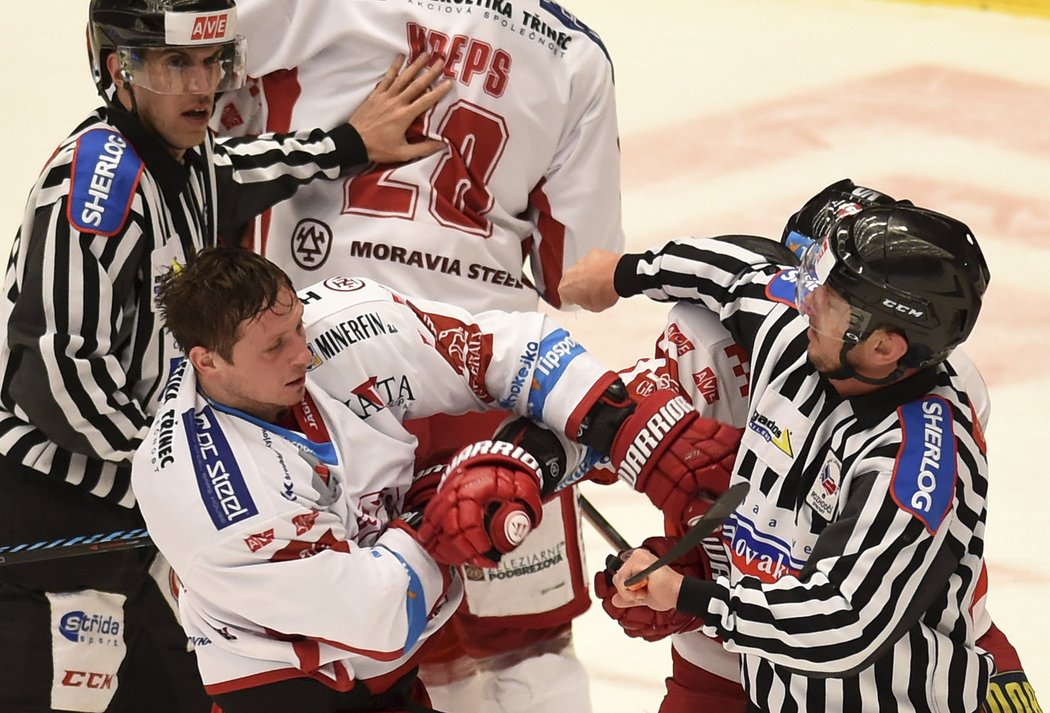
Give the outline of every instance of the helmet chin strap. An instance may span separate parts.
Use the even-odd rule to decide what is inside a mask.
[[[865,384],[879,386],[889,384],[899,379],[904,373],[904,368],[898,363],[894,371],[885,377],[875,379],[861,375],[848,363],[847,356],[848,352],[860,342],[843,339],[842,346],[839,354],[840,358],[840,368],[822,374],[830,380],[839,380],[854,379]]]

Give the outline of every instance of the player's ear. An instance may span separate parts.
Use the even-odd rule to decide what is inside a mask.
[[[186,356],[197,373],[204,377],[212,376],[217,370],[219,365],[218,355],[214,352],[202,346],[198,345],[191,348]]]
[[[891,330],[878,329],[869,337],[870,343],[870,352],[872,356],[879,365],[895,365],[908,352],[908,343],[906,338],[899,333]]]
[[[110,75],[115,86],[119,88],[124,88],[124,80],[120,71],[119,59],[116,52],[109,52],[106,57],[106,68]]]

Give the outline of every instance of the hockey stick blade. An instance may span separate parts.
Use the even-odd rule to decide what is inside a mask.
[[[639,589],[644,586],[649,574],[662,567],[672,563],[698,545],[700,541],[721,525],[736,509],[744,500],[749,490],[749,483],[741,482],[731,487],[714,502],[711,507],[666,553],[644,569],[625,580],[625,586],[630,589]]]
[[[140,528],[85,536],[78,536],[18,545],[0,545],[0,567],[65,558],[68,557],[154,546],[146,529]]]

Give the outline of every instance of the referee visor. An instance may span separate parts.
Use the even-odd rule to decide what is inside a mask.
[[[795,287],[796,291],[796,305],[812,330],[823,337],[839,341],[857,343],[868,337],[873,317],[870,312],[850,304],[846,297],[828,283],[837,260],[826,240],[815,242],[806,247],[802,255]]]
[[[245,39],[239,36],[230,41],[222,44],[195,46],[171,46],[150,48],[132,47],[117,47],[121,76],[128,82],[154,93],[167,95],[220,93],[237,89],[245,84]]]

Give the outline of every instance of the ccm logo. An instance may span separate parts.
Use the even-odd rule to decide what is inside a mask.
[[[888,298],[884,298],[882,304],[889,309],[913,318],[920,318],[924,316],[925,312],[922,310],[918,310],[911,306],[900,303]]]
[[[210,15],[199,17],[195,20],[191,35],[191,41],[197,41],[221,38],[225,36],[228,25],[228,14],[224,14]]]
[[[62,686],[73,687],[85,687],[91,689],[112,689],[114,674],[106,674],[94,672],[87,672],[66,670],[62,682]]]

